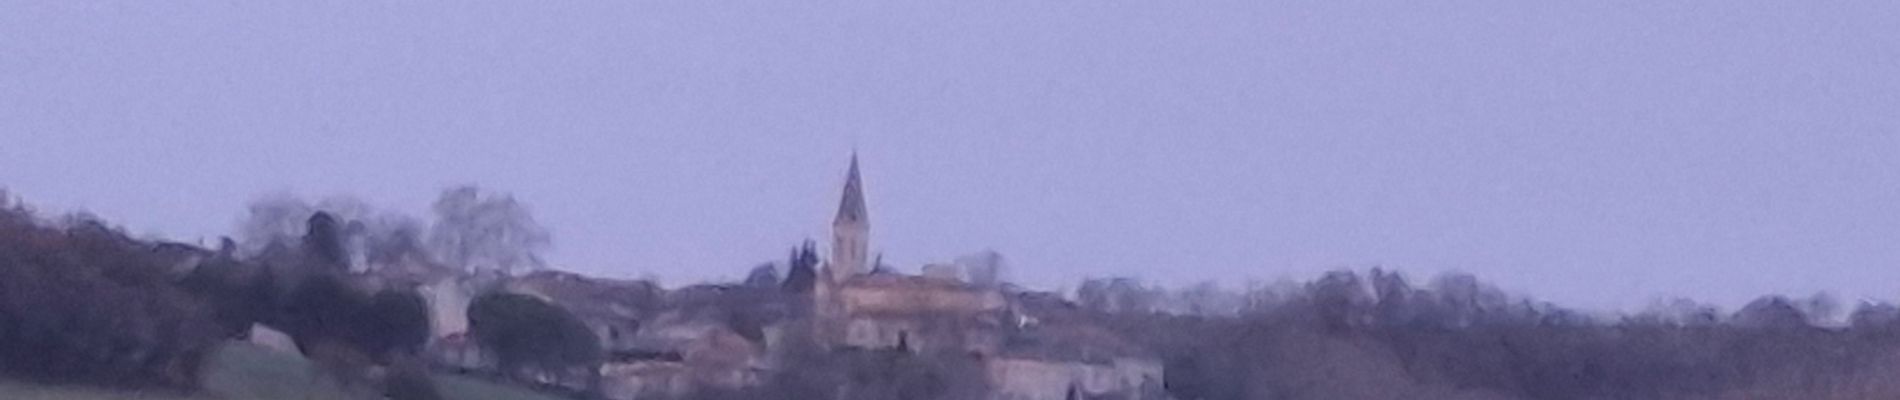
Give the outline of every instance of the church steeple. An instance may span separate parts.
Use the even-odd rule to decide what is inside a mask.
[[[850,164],[839,209],[834,222],[834,226],[843,224],[856,223],[868,224],[868,216],[864,199],[857,155],[854,151],[851,157]]]
[[[834,281],[841,282],[849,277],[867,272],[866,264],[868,260],[868,214],[863,191],[857,156],[854,150],[852,155],[840,204],[833,226],[833,239],[828,271]]]

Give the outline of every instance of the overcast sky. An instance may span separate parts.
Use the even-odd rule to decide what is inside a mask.
[[[478,2],[146,1],[0,1],[0,185],[47,211],[90,210],[134,231],[209,243],[231,231],[247,203],[263,194],[354,195],[388,208],[420,214],[443,187],[470,182],[517,194],[555,235],[551,261],[565,269],[615,276],[657,276],[670,284],[740,276],[806,238],[826,237],[850,151],[862,153],[874,248],[903,269],[991,247],[1008,257],[1016,279],[1044,288],[1072,287],[1083,276],[1127,275],[1171,283],[1312,277],[1328,268],[1385,265],[1422,279],[1448,269],[1470,272],[1515,292],[1586,308],[1633,309],[1659,297],[1688,296],[1733,306],[1763,293],[1900,298],[1900,2],[1584,1],[878,1]]]

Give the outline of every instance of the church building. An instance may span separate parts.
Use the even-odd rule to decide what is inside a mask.
[[[1160,391],[1161,363],[1150,354],[1102,328],[1085,323],[1037,323],[1045,307],[1016,304],[1002,286],[973,284],[954,273],[907,274],[872,266],[868,205],[858,158],[853,154],[845,177],[842,195],[834,221],[830,252],[813,290],[814,327],[820,341],[834,349],[895,350],[925,355],[972,356],[982,361],[992,392],[987,398],[1002,400],[1061,400],[1078,396],[1139,399],[1166,398]]]
[[[942,350],[993,351],[996,343],[993,327],[999,323],[1006,306],[1003,295],[992,288],[979,288],[952,277],[928,277],[876,270],[870,263],[870,224],[859,161],[854,153],[847,173],[837,214],[834,219],[830,255],[815,289],[815,304],[823,338],[835,346],[877,349],[900,348],[919,352]]]

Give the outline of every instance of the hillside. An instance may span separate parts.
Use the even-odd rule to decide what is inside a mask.
[[[191,394],[171,393],[159,391],[119,391],[86,387],[49,386],[16,382],[0,382],[0,398],[18,400],[215,400],[260,399],[345,400],[375,398],[361,395],[353,396],[346,390],[337,386],[334,380],[321,378],[310,363],[296,356],[274,352],[247,343],[233,342],[220,348],[206,367],[202,392]],[[435,379],[439,387],[450,400],[556,400],[560,398],[542,395],[520,388],[490,383],[459,376],[437,375]]]

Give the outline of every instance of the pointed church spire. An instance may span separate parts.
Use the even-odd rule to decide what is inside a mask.
[[[862,186],[857,155],[855,150],[852,155],[842,198],[834,225],[853,224],[868,224],[868,216]]]
[[[866,264],[868,252],[869,228],[868,217],[856,152],[854,150],[839,209],[833,227],[833,237],[832,254],[827,270],[834,282],[842,282],[851,277],[868,272]]]

